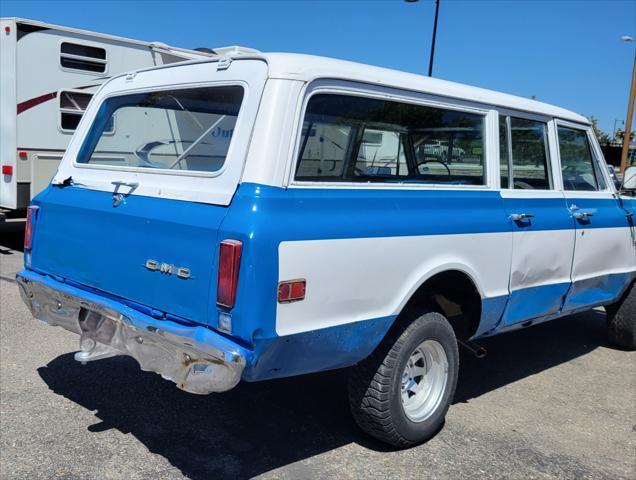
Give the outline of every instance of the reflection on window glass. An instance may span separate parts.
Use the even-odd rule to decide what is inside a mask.
[[[85,163],[138,168],[201,171],[212,172],[221,169],[227,155],[243,96],[243,88],[238,86],[198,88],[131,94],[108,98],[102,104],[78,156],[78,163]],[[116,116],[118,129],[112,134],[112,120]]]
[[[595,163],[592,156],[588,139],[585,131],[558,126],[559,147],[564,185],[565,190],[571,190],[594,191],[599,190],[599,179],[603,179],[595,167]],[[601,186],[605,188],[604,181]]]
[[[499,134],[500,156],[500,170],[501,188],[505,189],[510,188],[509,183],[509,155],[508,150],[507,121],[507,117],[500,115],[499,118]]]
[[[513,189],[526,189],[547,190],[551,189],[551,182],[547,152],[547,127],[545,123],[536,121],[511,117],[512,158],[513,168]]]
[[[295,177],[299,181],[393,182],[470,185],[484,185],[485,179],[483,137],[483,115],[368,98],[342,95],[320,94],[312,97],[308,104],[303,127],[298,164]]]

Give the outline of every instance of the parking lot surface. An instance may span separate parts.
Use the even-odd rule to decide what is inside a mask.
[[[118,357],[82,365],[73,360],[79,337],[59,328],[52,328],[34,320],[21,300],[13,276],[22,266],[20,222],[0,226],[0,479],[174,479],[269,478],[416,479],[431,478],[551,478],[636,479],[636,353],[617,350],[606,344],[602,309],[482,341],[490,353],[481,361],[462,351],[458,390],[444,427],[436,437],[424,445],[400,452],[364,437],[350,417],[346,397],[346,372],[335,372],[238,386],[228,393],[198,397],[181,391],[158,375],[140,371],[133,359]]]

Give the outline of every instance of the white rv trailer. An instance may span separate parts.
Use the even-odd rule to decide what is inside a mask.
[[[18,18],[0,18],[0,25],[0,210],[0,219],[4,218],[3,212],[24,209],[35,195],[48,185],[91,97],[105,80],[125,71],[207,57],[216,53],[171,47],[161,43],[140,41]],[[115,123],[111,127],[113,134],[119,126]]]

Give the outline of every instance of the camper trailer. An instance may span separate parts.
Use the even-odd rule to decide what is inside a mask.
[[[93,94],[107,79],[126,71],[212,56],[215,52],[182,49],[155,42],[145,42],[18,18],[0,18],[0,219],[4,219],[6,213],[23,211],[35,195],[48,185],[76,128]],[[120,127],[115,120],[108,128],[114,134]]]

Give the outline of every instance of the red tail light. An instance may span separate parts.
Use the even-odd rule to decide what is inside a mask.
[[[306,292],[306,279],[297,279],[299,280],[284,281],[279,283],[278,288],[278,303],[287,303],[297,301],[304,300]]]
[[[241,254],[242,250],[242,242],[237,240],[225,240],[220,243],[217,294],[217,304],[227,308],[233,308],[235,303]]]
[[[13,166],[11,165],[2,165],[1,170],[3,175],[13,175]]]
[[[27,213],[25,230],[24,243],[24,250],[31,250],[32,244],[32,238],[34,231],[35,227],[35,223],[37,219],[37,215],[40,207],[32,205],[27,208]]]

